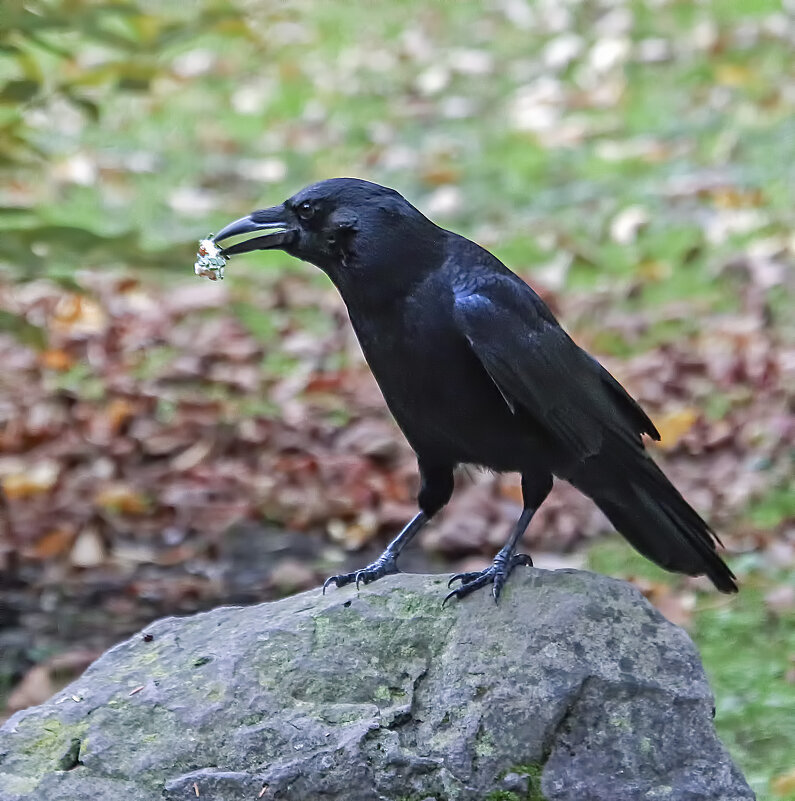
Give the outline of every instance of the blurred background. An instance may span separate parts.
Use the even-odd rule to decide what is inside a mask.
[[[795,58],[795,3],[770,0],[490,0],[486,2],[382,2],[230,0],[3,0],[0,17],[0,718],[42,700],[80,672],[99,652],[158,616],[271,599],[314,587],[329,574],[364,565],[415,511],[416,466],[361,357],[339,297],[320,272],[274,251],[233,259],[224,282],[212,283],[192,275],[197,240],[251,209],[279,202],[309,182],[345,174],[393,185],[433,219],[484,244],[536,287],[577,340],[600,358],[649,411],[664,437],[654,456],[723,538],[743,588],[737,598],[720,597],[702,581],[667,575],[633,553],[587,500],[560,484],[534,520],[525,543],[541,567],[587,567],[634,581],[667,617],[689,629],[701,649],[717,698],[717,726],[761,799],[795,798],[795,409]],[[520,511],[518,479],[464,470],[452,503],[403,560],[405,570],[448,571],[486,565]]]

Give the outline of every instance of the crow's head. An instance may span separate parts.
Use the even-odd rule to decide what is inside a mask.
[[[238,235],[254,233],[261,234],[224,248],[222,252],[226,257],[255,250],[282,249],[291,255],[318,266],[334,278],[341,278],[346,269],[364,266],[367,270],[389,269],[405,259],[417,246],[425,248],[440,230],[394,190],[363,180],[351,178],[337,178],[320,182],[306,187],[280,205],[255,211],[223,228],[213,239],[217,243]]]

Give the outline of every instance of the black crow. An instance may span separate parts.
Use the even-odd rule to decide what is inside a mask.
[[[496,600],[513,567],[533,564],[529,555],[516,553],[517,543],[552,487],[553,475],[566,480],[595,501],[616,528],[639,552],[665,569],[691,575],[707,575],[721,592],[736,592],[735,577],[716,552],[717,537],[662,473],[643,448],[642,433],[659,440],[659,433],[645,412],[601,364],[573,342],[535,291],[481,246],[434,224],[394,190],[359,179],[339,178],[310,185],[279,206],[256,211],[226,226],[214,239],[217,243],[239,234],[264,233],[223,249],[225,257],[249,251],[278,248],[325,271],[342,295],[361,347],[391,412],[417,455],[421,484],[418,496],[419,511],[375,562],[355,572],[330,577],[323,586],[367,583],[397,571],[398,553],[451,498],[455,466],[467,464],[520,473],[524,510],[488,569],[452,576],[462,583],[446,597],[461,597],[489,583]]]

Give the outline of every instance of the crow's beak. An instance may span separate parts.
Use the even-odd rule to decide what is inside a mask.
[[[221,250],[222,255],[227,257],[256,250],[283,248],[294,242],[296,234],[294,224],[290,219],[292,215],[283,205],[277,206],[252,212],[249,216],[241,218],[224,227],[212,240],[216,243],[234,236],[271,229],[272,233],[242,241]]]

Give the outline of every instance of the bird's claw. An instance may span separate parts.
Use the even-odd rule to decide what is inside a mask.
[[[533,566],[532,558],[527,554],[514,554],[509,559],[498,554],[492,565],[482,571],[455,574],[448,582],[448,588],[457,580],[461,580],[461,586],[448,593],[443,602],[443,607],[452,597],[461,598],[490,583],[492,584],[492,592],[495,602],[498,602],[503,587],[508,577],[515,567],[520,565],[527,566]]]
[[[324,595],[328,586],[333,583],[339,588],[354,582],[358,592],[360,584],[368,584],[386,575],[400,572],[397,566],[395,557],[391,554],[385,552],[376,561],[360,570],[348,573],[331,576],[323,584],[322,592]]]
[[[475,571],[473,572],[458,573],[452,576],[448,582],[448,588],[457,580],[461,581],[463,586],[476,580],[481,576],[483,571]]]

